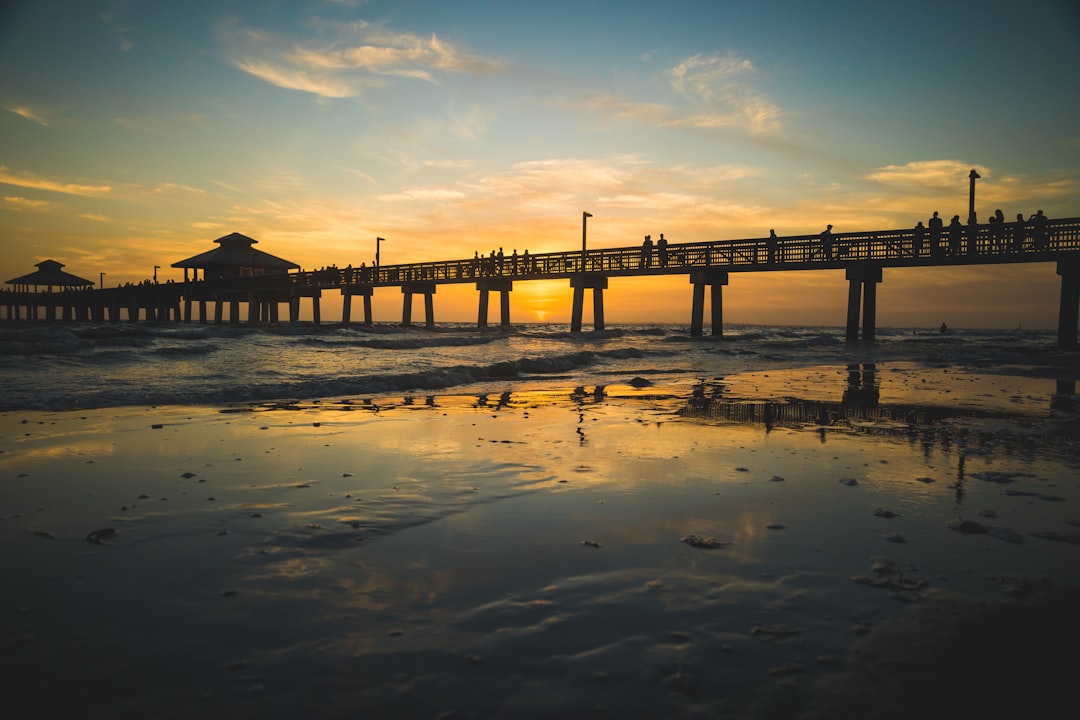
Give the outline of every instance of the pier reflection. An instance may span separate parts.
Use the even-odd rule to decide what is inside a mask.
[[[823,443],[828,435],[834,433],[900,437],[917,446],[926,457],[936,448],[946,453],[957,451],[970,452],[977,448],[1022,457],[1034,456],[1040,443],[1040,438],[1027,436],[1015,442],[990,431],[980,431],[952,421],[968,418],[1015,419],[1018,412],[1004,406],[999,409],[975,408],[942,400],[940,404],[909,404],[901,402],[881,402],[879,377],[875,363],[847,365],[846,384],[835,389],[839,400],[814,400],[789,397],[778,399],[752,399],[731,396],[724,380],[697,384],[677,414],[688,419],[714,425],[760,426],[767,434],[776,428],[818,431]],[[1080,420],[1080,403],[1076,397],[1076,380],[1057,380],[1055,391],[1047,397],[1047,417],[1065,421]]]

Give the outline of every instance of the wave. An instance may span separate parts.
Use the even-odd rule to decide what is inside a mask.
[[[113,389],[93,389],[53,394],[12,393],[0,400],[0,411],[23,410],[67,410],[139,405],[210,405],[318,398],[426,390],[438,390],[491,381],[520,381],[532,378],[557,376],[611,359],[634,359],[644,357],[645,353],[635,347],[598,351],[584,351],[549,357],[528,357],[482,365],[459,365],[416,372],[327,377],[298,380],[264,381],[265,374],[255,381],[244,382],[243,378],[236,378],[226,386],[216,383],[201,388],[190,385],[170,385],[158,388],[132,387]]]

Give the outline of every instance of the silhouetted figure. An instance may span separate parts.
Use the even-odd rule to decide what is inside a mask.
[[[821,245],[821,251],[826,260],[831,260],[833,257],[834,238],[831,232],[833,226],[830,223],[825,230],[820,233],[819,237]]]
[[[667,250],[668,242],[665,238],[663,233],[661,233],[656,245],[658,258],[660,267],[667,267],[668,263],[668,254]]]
[[[941,334],[947,333],[949,330],[947,324],[943,322],[940,327],[939,330]]]
[[[651,267],[653,243],[650,235],[646,235],[640,251],[640,257],[639,268],[644,269]]]
[[[1049,241],[1048,217],[1039,209],[1036,214],[1031,216],[1030,220],[1032,229],[1032,233],[1033,246],[1038,250],[1045,249]]]
[[[1018,213],[1016,217],[1016,222],[1013,227],[1013,250],[1016,252],[1022,252],[1027,234],[1026,222],[1022,214]]]
[[[516,248],[512,251],[511,260],[511,274],[516,275],[518,270],[518,254]]]
[[[919,221],[913,231],[912,249],[914,257],[920,257],[922,254],[925,239],[926,229],[921,221]]]
[[[997,209],[992,217],[990,221],[991,225],[990,234],[991,251],[996,252],[1002,252],[1006,251],[1005,229],[1005,220],[1004,215],[1001,209]]]
[[[959,215],[954,215],[948,228],[948,233],[949,253],[953,256],[960,256],[962,249],[962,240],[964,228],[959,219]]]
[[[770,233],[767,242],[767,260],[769,264],[777,263],[779,246],[778,238],[774,229],[770,229]]]
[[[941,254],[942,248],[943,221],[939,216],[938,211],[934,211],[932,217],[928,220],[930,247],[930,252],[932,256],[937,256]]]
[[[968,219],[967,230],[968,239],[967,252],[970,256],[977,253],[979,249],[978,245],[979,225],[978,225],[976,213],[971,212]]]
[[[498,275],[502,275],[504,268],[504,257],[503,248],[499,246],[497,257],[497,271]]]
[[[532,269],[530,265],[530,258],[529,251],[525,249],[522,256],[522,269],[523,273],[531,273]]]

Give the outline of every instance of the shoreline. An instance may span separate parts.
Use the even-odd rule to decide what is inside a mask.
[[[4,681],[13,703],[47,715],[82,707],[114,717],[181,717],[225,710],[237,717],[346,717],[356,713],[519,717],[605,712],[612,716],[866,717],[865,707],[911,707],[950,632],[965,638],[961,616],[1003,618],[1034,604],[1050,609],[982,627],[982,634],[1031,653],[1008,628],[1056,621],[1062,647],[1077,639],[1056,597],[1079,587],[1076,502],[1080,449],[1069,412],[1052,408],[1054,384],[1047,380],[879,362],[872,370],[834,366],[738,374],[696,385],[607,386],[477,395],[390,396],[220,407],[121,408],[0,414],[0,530],[7,549],[1,569],[14,588],[3,601]],[[794,413],[795,408],[829,409],[828,424]],[[960,532],[954,520],[974,522],[984,531]],[[881,671],[895,674],[895,683],[874,684]],[[683,540],[716,538],[712,549]],[[49,691],[60,676],[68,693]]]

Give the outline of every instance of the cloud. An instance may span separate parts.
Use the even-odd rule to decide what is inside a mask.
[[[954,160],[911,161],[905,165],[891,165],[880,168],[867,175],[866,179],[893,186],[918,186],[938,188],[948,188],[963,187],[968,180],[970,171],[974,169],[984,178],[988,178],[992,173],[987,167]]]
[[[310,24],[316,37],[295,40],[257,30],[238,28],[234,20],[220,26],[219,33],[231,63],[240,70],[278,87],[306,92],[327,98],[359,97],[367,88],[378,86],[395,77],[415,79],[437,85],[441,75],[452,73],[493,74],[502,71],[502,62],[465,52],[435,35],[424,37],[409,33],[395,33],[373,24],[361,21],[350,23],[314,21]]]
[[[79,217],[90,220],[98,222],[110,222],[109,218],[103,215],[91,213],[83,213]]]
[[[16,210],[42,210],[50,207],[52,203],[42,200],[35,200],[26,198],[19,196],[8,196],[4,198],[5,205],[9,208]]]
[[[37,124],[47,127],[49,124],[45,118],[39,113],[25,106],[17,105],[4,105],[5,110]]]
[[[111,186],[103,185],[94,186],[60,182],[42,178],[29,174],[19,174],[11,172],[6,167],[0,166],[0,184],[5,184],[34,189],[80,196],[95,197],[109,194],[112,190]]]
[[[673,124],[706,127],[741,126],[755,133],[774,132],[781,129],[782,110],[750,83],[757,70],[751,61],[731,53],[723,55],[694,55],[682,61],[669,71],[671,86],[701,111],[671,123]]]

